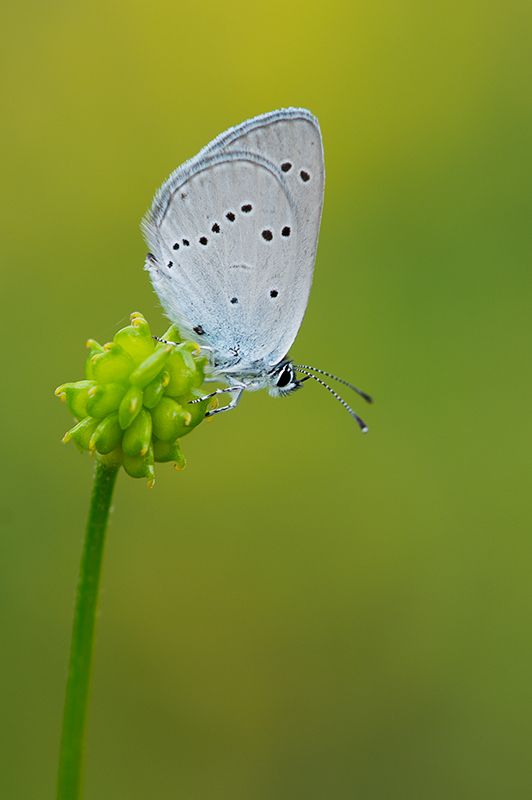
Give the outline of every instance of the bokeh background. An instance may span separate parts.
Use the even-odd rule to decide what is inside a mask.
[[[325,207],[312,297],[293,355],[351,378],[376,395],[377,405],[364,411],[371,432],[364,438],[328,394],[312,384],[290,401],[273,400],[264,393],[246,396],[237,413],[204,425],[183,442],[189,465],[182,475],[162,464],[155,489],[120,476],[105,561],[86,767],[86,798],[188,798],[195,800],[522,798],[531,796],[532,688],[530,320],[532,179],[531,18],[528,2],[339,2],[72,2],[10,4],[2,34],[2,343],[1,655],[0,796],[33,800],[53,797],[72,607],[92,472],[91,460],[59,441],[71,420],[52,392],[57,384],[80,377],[88,336],[107,341],[137,308],[162,332],[167,326],[142,267],[145,249],[138,226],[156,188],[171,170],[222,130],[253,115],[287,105],[307,105],[322,122],[327,168]]]

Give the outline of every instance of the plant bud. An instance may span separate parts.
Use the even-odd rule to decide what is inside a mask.
[[[67,443],[72,440],[82,449],[89,449],[89,442],[94,431],[98,424],[98,420],[91,417],[87,417],[76,424],[73,428],[66,432],[63,438],[63,442]]]
[[[142,408],[143,398],[143,392],[138,386],[133,386],[128,389],[121,402],[119,408],[119,422],[121,427],[125,430],[133,421]]]
[[[185,465],[185,459],[178,441],[174,442],[165,442],[155,438],[153,442],[154,454],[155,461],[161,463],[174,461],[177,469],[183,469]]]
[[[92,371],[93,379],[101,383],[114,382],[120,382],[126,380],[134,367],[134,362],[124,349],[115,343],[109,343],[102,353],[98,353],[92,356]]]
[[[130,356],[136,364],[139,364],[153,352],[155,348],[155,343],[151,336],[151,334],[138,326],[131,325],[122,329],[115,334],[114,341],[122,347]]]
[[[122,430],[119,424],[118,415],[116,412],[109,415],[99,422],[90,439],[89,444],[89,449],[95,450],[102,455],[106,455],[110,453],[118,447],[122,439]]]
[[[91,387],[88,392],[87,409],[89,415],[100,419],[112,412],[117,410],[126,391],[126,387],[122,384],[118,383],[106,383],[104,384],[97,384]]]
[[[95,381],[83,380],[77,382],[64,384],[56,389],[55,394],[61,399],[65,401],[69,409],[77,419],[82,419],[88,415],[87,408],[88,394],[89,390],[95,385]]]
[[[146,408],[151,409],[155,407],[161,399],[166,388],[169,382],[169,377],[167,371],[163,371],[152,381],[146,387],[143,394],[143,403]]]
[[[170,380],[166,390],[167,394],[173,397],[183,396],[189,393],[196,377],[196,363],[190,352],[182,345],[172,348],[167,364]]]
[[[112,342],[102,345],[91,339],[87,342],[89,353],[85,368],[86,380],[63,384],[55,391],[79,422],[65,434],[64,441],[74,441],[80,448],[97,452],[98,458],[115,465],[122,464],[129,476],[146,478],[150,487],[154,481],[154,462],[173,461],[179,470],[186,464],[177,439],[190,433],[204,418],[210,401],[194,404],[188,402],[202,395],[197,388],[203,383],[206,361],[195,342],[182,342],[178,330],[172,325],[162,338],[175,344],[155,344],[148,324],[140,313],[136,312],[131,315],[131,324],[118,331]]]
[[[142,409],[135,419],[123,434],[122,445],[123,450],[126,455],[133,456],[140,455],[144,456],[148,451],[151,442],[152,426],[152,418],[149,411]]]
[[[142,389],[155,378],[165,365],[173,346],[169,345],[165,345],[157,349],[133,371],[129,378],[131,384],[140,386]]]

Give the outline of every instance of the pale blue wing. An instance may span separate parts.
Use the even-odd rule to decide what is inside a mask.
[[[324,176],[321,138],[315,118],[304,110],[291,109],[260,116],[222,134],[195,157],[174,172],[159,191],[142,225],[152,254],[146,265],[164,309],[185,334],[215,349],[217,363],[238,363],[242,370],[258,371],[278,363],[295,339],[308,301],[320,222]]]

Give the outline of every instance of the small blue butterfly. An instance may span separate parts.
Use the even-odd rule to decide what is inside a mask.
[[[347,403],[317,375],[329,377],[352,389],[368,402],[373,402],[365,392],[324,370],[293,362],[286,356],[298,333],[308,303],[319,234],[325,178],[322,141],[318,121],[307,109],[289,108],[258,116],[226,131],[172,173],[156,194],[152,206],[141,224],[150,250],[145,264],[165,312],[183,335],[196,341],[211,358],[211,377],[229,385],[200,399],[224,393],[233,395],[230,404],[206,412],[211,415],[235,408],[243,392],[267,388],[272,396],[284,396],[300,388],[310,378],[325,387],[344,406],[365,433],[368,427]]]

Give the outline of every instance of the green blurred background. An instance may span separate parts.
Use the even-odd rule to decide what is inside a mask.
[[[121,474],[107,548],[93,687],[86,772],[87,799],[187,798],[191,800],[520,798],[531,797],[530,741],[532,736],[530,302],[532,182],[531,7],[527,2],[321,2],[12,3],[3,27],[2,232],[3,397],[1,534],[2,694],[0,797],[52,798],[74,592],[92,472],[91,460],[59,442],[71,420],[52,392],[56,384],[81,377],[86,338],[109,339],[133,310],[143,310],[159,333],[167,327],[143,267],[145,249],[138,226],[156,188],[172,169],[224,129],[258,113],[289,105],[306,105],[320,118],[328,170],[324,214],[312,297],[293,355],[351,378],[376,395],[377,405],[363,411],[371,430],[364,438],[328,394],[312,384],[289,402],[258,394],[247,396],[236,413],[204,425],[183,443],[189,464],[183,475],[161,465],[153,491]]]

